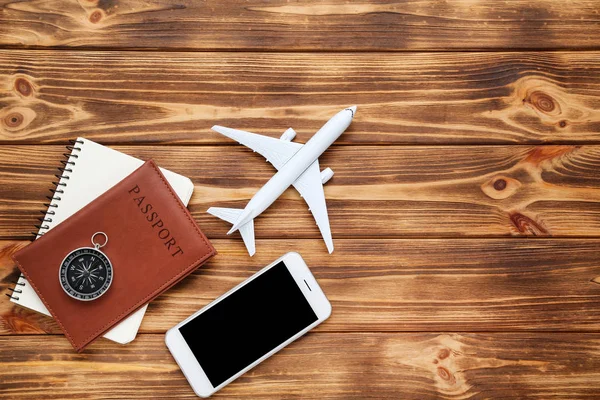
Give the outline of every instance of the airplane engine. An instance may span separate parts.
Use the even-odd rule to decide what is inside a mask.
[[[328,168],[325,169],[321,171],[321,178],[323,186],[325,184],[333,177],[334,173],[332,169],[328,167]]]
[[[288,128],[282,135],[280,138],[280,140],[287,141],[291,141],[295,138],[296,134],[296,133],[292,128]]]

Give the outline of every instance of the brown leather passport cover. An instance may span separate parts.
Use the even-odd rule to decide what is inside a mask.
[[[60,326],[77,351],[82,351],[84,347],[136,310],[156,297],[196,269],[216,252],[168,183],[154,162],[150,160],[119,183],[75,214],[14,255],[13,259]],[[90,240],[94,232],[105,232],[109,239],[107,245],[99,249],[106,254],[113,266],[113,283],[102,296],[92,301],[75,300],[65,293],[59,282],[59,267],[68,253],[80,247],[93,247]],[[171,238],[175,238],[176,244],[172,244]]]

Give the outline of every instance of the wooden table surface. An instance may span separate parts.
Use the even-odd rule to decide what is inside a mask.
[[[68,140],[80,135],[143,159],[154,158],[160,165],[191,178],[196,188],[188,209],[219,251],[218,257],[151,303],[136,340],[126,347],[101,339],[77,355],[51,319],[12,304],[6,298],[0,302],[0,397],[9,399],[92,398],[195,398],[164,344],[165,331],[286,251],[301,251],[334,306],[330,320],[221,391],[214,398],[391,399],[540,397],[545,398],[598,398],[600,389],[600,9],[599,1],[521,0],[503,2],[476,0],[415,0],[367,2],[135,0],[0,0],[0,291],[5,293],[19,275],[10,255],[28,243]],[[325,189],[336,250],[329,256],[310,214],[298,194],[290,189],[256,221],[257,254],[250,259],[239,237],[226,237],[229,226],[204,212],[211,205],[241,207],[275,171],[258,156],[209,130],[214,123],[278,137],[290,125],[298,132],[298,142],[305,142],[335,111],[357,103],[358,112],[350,128],[321,158],[321,166],[333,168],[335,176]]]

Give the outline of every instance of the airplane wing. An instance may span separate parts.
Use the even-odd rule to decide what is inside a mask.
[[[318,159],[293,183],[293,185],[303,198],[308,205],[311,212],[317,224],[330,254],[334,249],[331,233],[327,209],[322,181]]]
[[[289,141],[238,130],[215,125],[212,129],[230,138],[262,155],[278,170],[284,166],[287,161],[304,145]]]

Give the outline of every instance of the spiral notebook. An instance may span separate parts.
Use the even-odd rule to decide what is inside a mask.
[[[53,196],[37,233],[36,239],[49,230],[55,227],[122,180],[143,164],[143,161],[83,138],[79,138],[68,148],[72,151],[65,154],[66,160],[62,161],[63,167],[59,168],[61,173],[55,189],[51,189]],[[103,335],[105,338],[123,344],[134,340],[147,308],[146,304]],[[50,316],[49,312],[26,279],[21,275],[11,297],[12,302],[44,314]],[[162,172],[177,195],[186,207],[189,202],[194,188],[193,184],[189,178],[161,168]]]

